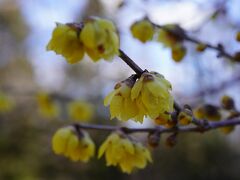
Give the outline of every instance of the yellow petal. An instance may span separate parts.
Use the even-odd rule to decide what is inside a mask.
[[[120,90],[115,90],[113,91],[106,96],[104,100],[104,106],[108,106],[112,100],[113,96]]]
[[[112,119],[115,117],[119,117],[121,112],[121,109],[123,105],[123,98],[120,96],[114,96],[112,99],[110,106],[110,110],[111,118]]]
[[[142,84],[142,79],[141,79],[137,81],[136,81],[131,91],[131,98],[132,100],[136,99],[139,95],[142,89],[143,83]]]
[[[67,147],[67,143],[69,138],[71,134],[71,130],[67,128],[61,128],[63,129],[59,129],[54,135],[52,141],[52,145],[53,151],[57,154],[61,154],[65,152]]]

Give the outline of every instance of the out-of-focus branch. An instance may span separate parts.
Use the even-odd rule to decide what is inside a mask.
[[[227,81],[225,81],[221,83],[217,86],[215,87],[211,87],[197,92],[189,97],[184,97],[180,98],[180,102],[182,98],[182,100],[190,99],[190,102],[188,102],[192,105],[194,105],[197,101],[205,96],[209,95],[213,95],[220,92],[221,91],[222,91],[227,88],[231,86],[234,86],[236,83],[240,83],[240,75],[237,76]]]
[[[152,23],[155,27],[159,28],[171,33],[180,38],[186,41],[196,44],[204,44],[206,48],[214,50],[218,52],[218,57],[220,57],[222,56],[227,58],[233,61],[234,61],[234,56],[228,53],[224,48],[222,44],[214,45],[204,42],[203,42],[196,38],[189,36],[186,32],[182,30],[182,31],[173,30],[168,28],[168,27],[160,25],[153,23]]]

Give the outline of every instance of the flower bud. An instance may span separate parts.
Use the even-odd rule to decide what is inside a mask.
[[[178,123],[181,125],[187,125],[191,123],[192,121],[192,112],[187,109],[185,109],[179,113],[178,118]]]
[[[230,110],[235,108],[235,104],[234,101],[230,96],[224,95],[223,97],[222,95],[221,101],[222,107],[227,110]]]
[[[206,44],[205,44],[199,43],[201,44],[197,44],[196,49],[196,51],[201,52],[203,52],[206,48],[207,47]]]
[[[155,148],[159,145],[160,139],[160,134],[155,132],[156,133],[149,133],[148,138],[148,145],[153,148]]]
[[[186,55],[186,51],[187,51],[185,47],[181,44],[176,44],[178,45],[173,46],[171,50],[173,60],[176,62],[180,62],[184,57]]]
[[[175,133],[167,137],[165,144],[167,147],[171,147],[171,148],[175,146],[177,142],[177,134]]]

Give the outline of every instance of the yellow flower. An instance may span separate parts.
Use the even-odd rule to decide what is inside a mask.
[[[136,101],[131,99],[131,90],[134,83],[134,80],[130,77],[124,81],[120,82],[115,85],[115,89],[109,94],[108,94],[104,100],[104,105],[106,106],[110,105],[110,109],[111,119],[115,118],[115,117],[119,119],[124,121],[134,118],[138,115],[138,110],[137,106]]]
[[[79,62],[83,57],[84,55],[84,49],[83,45],[79,40],[78,35],[79,37],[79,30],[72,24],[62,24],[58,23],[52,34],[52,37],[50,41],[47,46],[47,50],[51,50],[57,52],[55,53],[60,54],[66,58],[67,62],[71,64]]]
[[[153,119],[158,119],[158,117],[162,121],[164,120],[166,124],[166,122],[171,120],[171,118],[170,114],[173,110],[173,98],[170,93],[171,88],[171,84],[160,74],[155,72],[144,72],[141,76],[139,80],[137,80],[133,87],[131,91],[131,99],[136,101],[139,110],[138,115],[139,116],[134,118],[138,120],[138,121],[142,121],[144,116],[148,116]]]
[[[105,152],[105,157],[107,164],[107,166],[119,166],[123,172],[127,173],[131,173],[135,168],[139,168],[142,169],[146,167],[147,163],[148,162],[152,162],[151,154],[150,153],[148,149],[144,147],[141,143],[133,142],[129,139],[120,135],[116,133],[112,133],[104,142],[99,149],[98,154],[98,158],[101,158]]]
[[[152,39],[154,34],[154,26],[149,21],[144,19],[145,20],[138,21],[134,23],[131,27],[131,32],[133,36],[134,37],[144,43]]]
[[[12,100],[13,99],[11,99],[3,93],[1,91],[0,94],[0,113],[3,113],[11,111],[13,109],[14,103]]]
[[[50,96],[47,94],[42,92],[37,95],[37,100],[40,114],[43,116],[47,118],[56,118],[58,116],[59,112],[60,111],[58,106],[56,102],[54,102]]]
[[[69,117],[74,120],[81,121],[86,121],[90,120],[93,115],[93,109],[92,105],[86,102],[82,101],[73,101],[68,104],[68,109],[67,107],[68,111]]]
[[[86,131],[81,130],[81,134],[77,135],[75,129],[72,127],[66,127],[59,129],[54,135],[52,139],[52,147],[55,154],[59,155],[63,155],[69,158],[73,161],[77,161],[79,160],[84,162],[88,162],[90,158],[94,155],[95,151],[95,145]]]
[[[177,44],[182,42],[183,40],[182,38],[178,36],[171,32],[169,32],[172,31],[181,33],[185,33],[183,31],[178,25],[174,24],[168,24],[170,25],[166,25],[161,29],[159,29],[158,36],[158,41],[163,43],[165,46],[173,48],[171,47],[173,47]],[[171,30],[169,31],[167,30]]]
[[[119,39],[117,34],[116,29],[113,23],[107,20],[99,18],[92,18],[87,20],[80,34],[80,39],[84,45],[86,51],[89,56],[92,60],[97,61],[102,58],[106,60],[110,60],[114,58],[114,56],[119,54]]]

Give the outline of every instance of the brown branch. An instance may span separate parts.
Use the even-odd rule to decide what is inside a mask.
[[[141,69],[135,62],[120,49],[119,50],[119,54],[120,52],[119,57],[132,69],[133,69],[138,76],[138,77],[142,76],[140,75],[145,71]]]
[[[172,30],[164,26],[153,23],[152,24],[156,27],[162,29],[173,34],[178,37],[182,39],[190,42],[196,44],[202,44],[206,45],[206,48],[211,49],[212,49],[218,52],[218,57],[224,56],[225,57],[233,61],[234,61],[234,56],[225,51],[224,47],[220,44],[216,45],[217,46],[207,43],[203,42],[186,34],[185,30],[179,31]]]
[[[72,125],[74,126],[81,129],[91,130],[110,131],[121,131],[125,133],[154,133],[156,132],[161,134],[162,133],[179,133],[192,132],[201,133],[219,128],[224,127],[240,125],[240,119],[238,118],[234,119],[228,119],[216,122],[210,122],[204,123],[200,126],[193,126],[195,127],[189,126],[182,127],[166,128],[161,126],[157,126],[152,128],[134,128],[122,127],[105,125],[101,125],[91,124],[93,125],[85,124],[76,124]],[[199,122],[202,121],[206,122],[206,120],[198,120]]]

